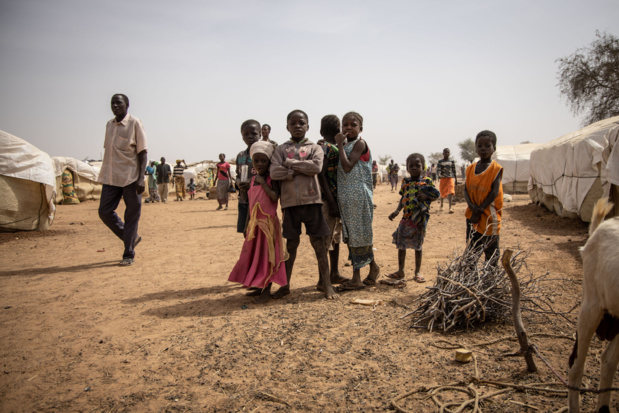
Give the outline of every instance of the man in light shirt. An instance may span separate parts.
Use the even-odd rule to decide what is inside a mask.
[[[103,184],[99,209],[99,215],[104,224],[108,226],[124,243],[124,252],[120,266],[129,266],[133,264],[135,255],[134,248],[141,240],[137,233],[139,220],[141,213],[141,195],[145,189],[144,175],[147,162],[147,146],[145,133],[141,121],[137,118],[128,114],[129,100],[125,94],[115,94],[111,100],[111,108],[115,117],[107,122],[105,137],[103,162],[99,176],[99,182]],[[115,212],[122,197],[125,203],[124,223]]]

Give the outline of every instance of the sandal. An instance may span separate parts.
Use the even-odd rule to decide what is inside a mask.
[[[130,258],[123,258],[123,260],[118,264],[121,266],[130,266],[134,263],[134,259]]]
[[[366,286],[362,284],[357,286],[353,285],[349,282],[345,282],[335,287],[335,291],[337,292],[350,291],[362,290],[366,288]]]
[[[401,276],[397,275],[397,272],[392,272],[394,273],[386,274],[385,277],[388,278],[395,280],[402,280],[406,277],[405,276]]]
[[[419,275],[415,275],[413,279],[415,282],[420,283],[425,283],[427,281],[423,276]]]

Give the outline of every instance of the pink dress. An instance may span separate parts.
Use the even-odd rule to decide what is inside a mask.
[[[284,263],[288,257],[283,240],[280,224],[277,214],[277,202],[273,202],[268,196],[261,185],[254,186],[255,177],[252,177],[250,187],[248,191],[249,205],[249,219],[246,236],[239,259],[229,276],[228,281],[241,283],[246,288],[253,287],[264,288],[270,281],[282,286],[287,285],[287,280]],[[267,185],[271,186],[271,178],[267,176]]]

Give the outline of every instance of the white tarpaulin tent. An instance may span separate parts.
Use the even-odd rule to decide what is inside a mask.
[[[608,145],[603,154],[603,158],[606,163],[606,167],[603,171],[602,176],[602,181],[603,185],[607,183],[604,187],[604,196],[610,195],[615,205],[614,216],[619,216],[619,125],[610,130],[607,136]],[[611,189],[612,184],[612,194],[609,192]]]
[[[513,145],[497,146],[496,150],[492,157],[503,167],[503,175],[502,180],[503,188],[505,193],[527,193],[527,188],[530,176],[529,168],[531,152],[541,145],[533,142],[527,144]]]
[[[56,182],[53,162],[49,155],[22,139],[0,130],[0,230],[47,230],[54,217],[55,207],[53,202]]]
[[[606,162],[603,154],[609,145],[609,132],[619,125],[619,116],[603,120],[549,142],[541,145],[531,153],[529,195],[533,201],[542,203],[550,210],[561,216],[570,217],[580,216],[583,221],[590,222],[594,203],[603,196],[608,196],[609,190],[609,185],[606,179]],[[605,178],[602,182],[602,173]]]
[[[80,201],[91,200],[100,200],[102,185],[98,181],[98,177],[100,169],[85,162],[69,157],[52,157],[54,163],[56,180],[56,203],[59,204],[63,201],[62,180],[62,172],[66,169],[72,172],[73,178],[73,185],[77,196]]]

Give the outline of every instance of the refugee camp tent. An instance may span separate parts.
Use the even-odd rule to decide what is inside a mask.
[[[607,136],[608,144],[607,148],[603,151],[603,159],[606,163],[606,167],[603,171],[602,176],[602,184],[608,183],[608,185],[604,186],[604,196],[609,196],[612,200],[615,206],[614,211],[614,216],[619,216],[619,125],[610,130]],[[609,192],[607,194],[607,188]]]
[[[593,208],[596,201],[609,193],[609,181],[602,181],[602,172],[605,176],[606,164],[603,154],[609,145],[609,132],[619,125],[619,116],[603,120],[549,142],[542,144],[531,152],[529,194],[532,201],[544,204],[548,209],[563,217],[574,217],[579,216],[583,221],[590,222]]]
[[[54,202],[55,183],[54,164],[49,155],[22,139],[0,130],[0,230],[6,231],[25,230],[47,230],[53,221],[55,209]]]
[[[492,157],[503,167],[502,183],[504,192],[509,194],[520,193],[526,194],[528,190],[528,184],[530,176],[529,170],[530,158],[531,152],[540,146],[540,144],[532,143],[526,144],[497,146],[496,150]]]
[[[85,162],[69,157],[52,157],[54,163],[56,180],[56,195],[55,200],[57,205],[63,201],[62,180],[62,174],[64,170],[68,169],[71,173],[73,177],[73,185],[79,201],[92,200],[99,200],[101,195],[102,184],[98,182],[98,177],[100,169]]]

